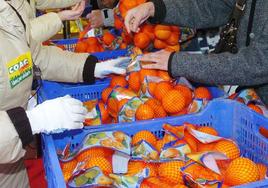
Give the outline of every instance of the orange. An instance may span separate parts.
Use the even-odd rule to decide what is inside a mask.
[[[217,180],[221,181],[222,179],[223,178],[219,175],[215,173],[209,169],[197,163],[196,163],[194,164],[193,164],[187,167],[184,172],[191,174],[191,176],[192,176],[194,180],[199,179],[205,179],[210,181]]]
[[[140,131],[135,134],[132,138],[132,145],[135,145],[142,140],[144,140],[151,144],[153,146],[157,145],[156,144],[157,140],[154,134],[153,135],[150,131],[144,130],[142,131]]]
[[[177,113],[184,109],[186,105],[185,99],[181,92],[177,90],[173,89],[171,90],[170,90],[163,96],[162,101],[163,106],[166,112],[171,113]]]
[[[127,44],[128,44],[132,43],[133,37],[132,35],[125,32],[122,32],[121,36],[122,36],[123,41]]]
[[[188,188],[186,185],[182,184],[179,184],[172,186],[172,188]]]
[[[159,153],[160,151],[161,153],[162,148],[164,147],[164,143],[163,140],[158,140],[156,143],[155,147]]]
[[[105,106],[106,105],[102,102],[99,102],[98,105],[100,110],[101,118],[102,122],[103,122],[107,121],[109,117],[109,113]]]
[[[86,168],[91,168],[97,166],[102,170],[105,175],[108,175],[112,173],[113,171],[112,165],[107,158],[103,157],[92,157],[91,159],[90,157],[86,164]]]
[[[166,95],[168,91],[172,89],[173,87],[169,82],[163,81],[158,83],[157,84],[155,88],[154,95],[154,97],[160,101],[162,101],[162,99],[164,96],[165,95]]]
[[[248,104],[247,106],[256,112],[263,115],[263,113],[262,109],[258,106],[251,103],[252,104]]]
[[[150,37],[150,36],[145,33],[139,32],[140,33],[136,33],[134,36],[134,45],[140,48],[140,49],[144,49],[149,46],[150,42],[151,42]]]
[[[159,165],[156,163],[146,163],[145,168],[148,168],[149,170],[149,177],[156,176],[158,175],[158,169]]]
[[[205,144],[198,142],[197,147],[198,152],[213,151],[215,146],[215,143],[211,143]]]
[[[179,116],[183,115],[188,114],[188,110],[189,109],[185,108],[179,112],[175,113],[170,113],[169,116]]]
[[[140,76],[139,72],[134,72],[130,73],[128,80],[129,86],[129,88],[133,90],[133,91],[137,93],[138,92],[139,92],[141,86],[140,81]]]
[[[89,53],[93,53],[101,51],[100,50],[98,46],[96,45],[88,45],[86,52]]]
[[[88,39],[87,37],[86,43],[89,45],[95,45],[100,43],[98,41],[97,38],[93,37],[89,37]]]
[[[157,71],[152,69],[141,69],[139,72],[140,78],[140,82],[144,82],[145,75],[146,76],[157,76]]]
[[[136,1],[138,5],[141,4],[145,3],[147,0],[136,0]]]
[[[99,147],[95,148],[91,148],[84,151],[79,154],[78,155],[76,158],[78,162],[84,161],[90,159],[88,158],[97,157],[109,157],[113,155],[113,150],[106,148],[102,148]]]
[[[103,41],[105,45],[110,46],[114,40],[115,39],[114,35],[113,35],[109,32],[105,32],[107,33],[104,33],[103,37]]]
[[[170,37],[166,40],[167,44],[173,46],[178,44],[179,42],[179,34],[175,32],[171,33]]]
[[[141,28],[141,32],[145,33],[149,36],[151,40],[154,40],[155,36],[154,35],[154,26],[149,24],[144,24]]]
[[[212,97],[210,91],[205,87],[198,87],[194,90],[194,94],[195,98],[201,99],[205,99],[209,100],[213,98]]]
[[[216,136],[218,136],[218,132],[212,127],[202,126],[203,127],[199,127],[197,130],[201,132]]]
[[[110,94],[111,94],[112,90],[112,88],[110,87],[105,88],[102,92],[101,97],[103,102],[106,103]]]
[[[161,102],[158,100],[154,98],[150,98],[144,103],[152,107],[153,109],[154,107],[155,106],[161,105]]]
[[[149,92],[153,97],[155,89],[157,85],[157,83],[155,82],[149,82],[148,84],[149,90]]]
[[[127,44],[125,43],[121,43],[120,45],[120,49],[126,49],[127,48]]]
[[[258,163],[256,164],[259,172],[260,177],[259,180],[264,180],[266,176],[267,172],[267,166],[261,163]]]
[[[157,39],[155,39],[154,42],[154,47],[157,49],[163,49],[167,47],[167,44],[161,40]]]
[[[167,182],[166,182],[164,178],[154,177],[150,177],[145,179],[144,179],[142,183],[142,186],[140,187],[147,188],[163,188],[161,187],[167,188],[171,188],[174,186],[170,187],[172,186]]]
[[[182,94],[185,98],[186,102],[186,106],[187,106],[192,102],[193,94],[191,90],[191,89],[186,86],[181,84],[178,84],[174,86],[174,90],[175,89],[181,92]]]
[[[121,1],[124,6],[125,6],[127,10],[129,10],[137,6],[138,5],[136,0],[123,0],[125,1]]]
[[[166,40],[170,37],[171,33],[171,30],[170,26],[162,25],[156,25],[154,29],[154,31],[155,37],[161,40]]]
[[[76,160],[72,160],[68,162],[61,163],[61,168],[63,173],[64,179],[66,182],[67,182],[72,175],[73,171],[76,167],[77,166],[77,162]]]
[[[120,111],[125,104],[130,100],[128,99],[123,99],[119,101],[118,106],[118,112],[120,112]]]
[[[178,45],[170,46],[171,45],[166,46],[165,50],[171,52],[179,52],[181,47],[180,47],[179,43]]]
[[[118,113],[118,103],[119,103],[117,99],[113,98],[109,98],[107,102],[107,108],[109,112],[109,114],[113,117],[117,117]]]
[[[142,171],[145,167],[145,163],[142,161],[129,161],[128,164],[128,170],[127,175],[135,175]]]
[[[127,81],[124,76],[113,76],[110,83],[110,87],[113,88],[116,86],[126,87],[128,83],[127,82]]]
[[[232,141],[226,140],[222,140],[218,142],[215,145],[214,149],[215,151],[220,152],[226,155],[228,158],[233,160],[234,159],[238,158],[240,156],[240,152],[239,147]]]
[[[172,162],[168,162],[160,164],[159,168],[158,169],[158,173],[160,177],[165,179],[168,183],[181,184],[183,184],[183,180],[182,175],[180,171],[180,167],[181,169],[184,165],[184,162],[180,161],[170,161]]]
[[[122,17],[125,18],[126,15],[128,10],[127,10],[126,6],[121,3],[119,5],[119,10]]]
[[[172,31],[176,33],[180,33],[180,28],[177,26],[170,26]]]
[[[147,104],[152,107],[152,108],[154,111],[154,116],[155,118],[159,118],[166,117],[167,115],[167,114],[161,104],[161,102],[156,99],[152,98],[150,98],[144,103]]]
[[[254,162],[247,158],[240,157],[235,159],[230,163],[230,164],[226,171],[225,175],[224,182],[225,183],[231,186],[233,186],[250,183],[250,182],[254,182],[259,180],[259,173],[257,165]]]
[[[154,111],[150,106],[145,104],[141,104],[137,109],[136,112],[136,120],[144,120],[153,119],[154,117]]]
[[[114,27],[119,30],[119,29],[123,28],[124,24],[119,18],[118,16],[114,15]]]
[[[78,42],[75,48],[75,52],[86,52],[87,51],[87,47],[88,47],[86,43],[82,42]]]
[[[160,71],[157,72],[158,76],[159,77],[163,79],[163,81],[171,81],[171,77],[169,75],[167,71],[158,70]]]
[[[266,129],[266,128],[261,126],[260,128],[259,126],[259,130],[260,134],[266,138],[268,138],[268,129]]]

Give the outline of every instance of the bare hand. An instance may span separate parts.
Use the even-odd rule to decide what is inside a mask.
[[[64,10],[58,13],[59,16],[62,21],[71,20],[75,20],[79,18],[82,14],[85,8],[85,0],[80,1],[82,2],[76,4],[71,10]]]
[[[126,16],[125,19],[125,23],[124,21],[127,30],[130,34],[131,30],[133,32],[139,32],[139,26],[144,22],[150,17],[154,16],[154,12],[155,10],[154,5],[152,2],[148,2],[140,5],[128,11]]]
[[[104,25],[104,21],[103,19],[101,10],[93,10],[91,13],[86,16],[89,20],[92,28],[96,28],[101,27]]]
[[[161,51],[145,54],[143,55],[140,60],[146,62],[153,62],[150,64],[142,65],[142,68],[149,69],[154,69],[163,70],[167,71],[168,69],[168,64],[169,58],[171,54],[171,52],[164,50],[159,50]]]

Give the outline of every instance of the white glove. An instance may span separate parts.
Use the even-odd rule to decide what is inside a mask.
[[[57,98],[52,100],[48,100],[37,106],[30,111],[26,111],[32,130],[33,134],[43,132],[47,133],[54,132],[61,132],[65,130],[74,129],[78,129],[83,128],[83,124],[87,111],[82,102],[76,99],[72,98],[68,95]]]
[[[96,78],[103,78],[109,75],[110,74],[124,74],[126,73],[126,69],[130,62],[131,58],[129,57],[120,57],[120,58],[104,61],[100,63],[97,63],[96,65],[94,74]]]

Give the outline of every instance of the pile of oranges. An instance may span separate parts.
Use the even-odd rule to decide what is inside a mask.
[[[141,4],[146,2],[146,0],[120,0],[118,8],[119,15],[116,11],[114,18],[115,20],[115,28],[118,29],[122,29],[123,27],[122,37],[123,41],[121,49],[122,48],[123,48],[129,44],[134,43],[135,46],[140,48],[141,49],[146,49],[151,45],[152,45],[157,49],[166,49],[170,51],[179,51],[180,49],[179,43],[180,31],[179,27],[176,26],[160,25],[143,24],[140,28],[140,30],[138,33],[130,34],[125,31],[124,25],[123,21],[127,13],[127,11]]]
[[[82,53],[89,53],[102,52],[105,50],[111,49],[112,51],[112,47],[111,46],[114,40],[115,40],[115,36],[108,31],[109,32],[105,32],[101,38],[93,37],[89,37],[89,38],[78,41],[75,48],[75,52]]]
[[[75,51],[75,52],[82,53],[88,53],[103,52],[104,50],[104,49],[99,41],[96,37],[90,37],[88,38],[77,42],[79,43],[76,44]]]
[[[134,45],[142,49],[144,49],[148,48],[151,43],[153,44],[154,48],[159,49],[165,49],[169,51],[178,51],[180,50],[179,41],[180,35],[180,31],[179,27],[175,26],[161,25],[155,25],[143,24],[139,32],[134,34]]]
[[[174,143],[174,146],[184,144],[188,144],[192,152],[187,154],[191,160],[186,161],[178,160],[171,160],[167,162],[154,162],[130,160],[128,163],[128,169],[125,175],[128,176],[133,176],[139,173],[146,168],[149,170],[149,175],[141,183],[140,187],[145,188],[154,188],[164,186],[170,188],[185,188],[190,173],[192,180],[204,179],[211,181],[216,180],[223,183],[222,187],[228,187],[240,185],[262,180],[264,179],[267,172],[267,166],[260,163],[255,163],[250,159],[240,156],[240,152],[239,148],[235,142],[231,140],[221,140],[208,144],[203,144],[189,132],[189,128],[205,133],[216,136],[218,136],[217,130],[211,127],[206,127],[194,125],[189,123],[185,123],[184,126],[174,126],[167,124],[163,124],[163,129],[167,131],[161,139],[157,138],[154,134],[147,130],[143,130],[136,133],[132,138],[131,146],[136,146],[142,139],[148,143],[159,152],[166,150],[166,144]],[[65,181],[67,182],[79,162],[83,161],[85,169],[98,166],[107,177],[113,173],[112,160],[113,150],[106,148],[92,148],[78,154],[72,161],[61,163],[61,166]],[[228,158],[228,160],[216,160],[217,164],[220,170],[220,174],[219,174],[200,164],[193,161],[190,156],[199,152],[206,152],[208,151],[224,153]],[[183,130],[184,130],[184,136],[180,138],[176,137],[176,135]]]
[[[119,113],[124,105],[131,99],[127,97],[121,97],[120,99],[109,97],[115,87],[120,87],[124,88],[124,93],[131,93],[135,96],[140,97],[142,94],[143,90],[147,89],[149,92],[151,97],[144,99],[144,103],[139,106],[136,111],[134,111],[136,120],[147,120],[157,118],[163,118],[169,116],[177,116],[187,114],[189,107],[194,99],[202,99],[211,100],[212,96],[209,90],[205,87],[198,87],[194,90],[192,90],[188,87],[186,85],[174,83],[166,71],[152,70],[141,69],[140,71],[130,73],[127,77],[123,76],[112,76],[109,87],[103,90],[99,104],[100,114],[101,112],[102,123],[114,123],[118,122],[118,117]],[[143,81],[146,76],[154,76],[159,78],[163,81],[157,82],[148,82],[147,88],[144,88],[144,83]]]

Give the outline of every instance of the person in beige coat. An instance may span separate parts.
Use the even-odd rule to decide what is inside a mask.
[[[0,0],[0,84],[0,181],[0,187],[17,188],[24,188],[29,186],[27,175],[22,159],[25,153],[25,147],[33,140],[33,134],[44,132],[50,132],[56,130],[61,131],[67,129],[73,129],[82,128],[86,111],[81,102],[68,96],[61,97],[53,100],[49,100],[37,106],[30,111],[25,110],[30,93],[33,77],[33,64],[39,66],[42,72],[42,79],[71,82],[80,82],[93,83],[96,77],[103,77],[110,73],[125,73],[125,69],[115,68],[116,64],[123,59],[106,61],[98,64],[96,57],[86,54],[76,54],[69,52],[62,51],[61,49],[54,47],[42,46],[31,37],[30,32],[30,21],[33,17],[31,7],[26,0],[16,0],[8,1]]]
[[[78,19],[81,15],[82,14],[85,7],[85,1],[83,0],[29,0],[32,10],[32,15],[33,19],[31,19],[31,31],[32,39],[33,37],[36,41],[43,42],[48,40],[55,35],[61,30],[63,26],[62,21]],[[50,12],[45,14],[38,17],[35,17],[36,13],[36,10],[57,9],[61,9],[63,8],[68,8],[68,10],[63,10],[57,13],[55,12]],[[71,6],[75,6],[70,9]]]

